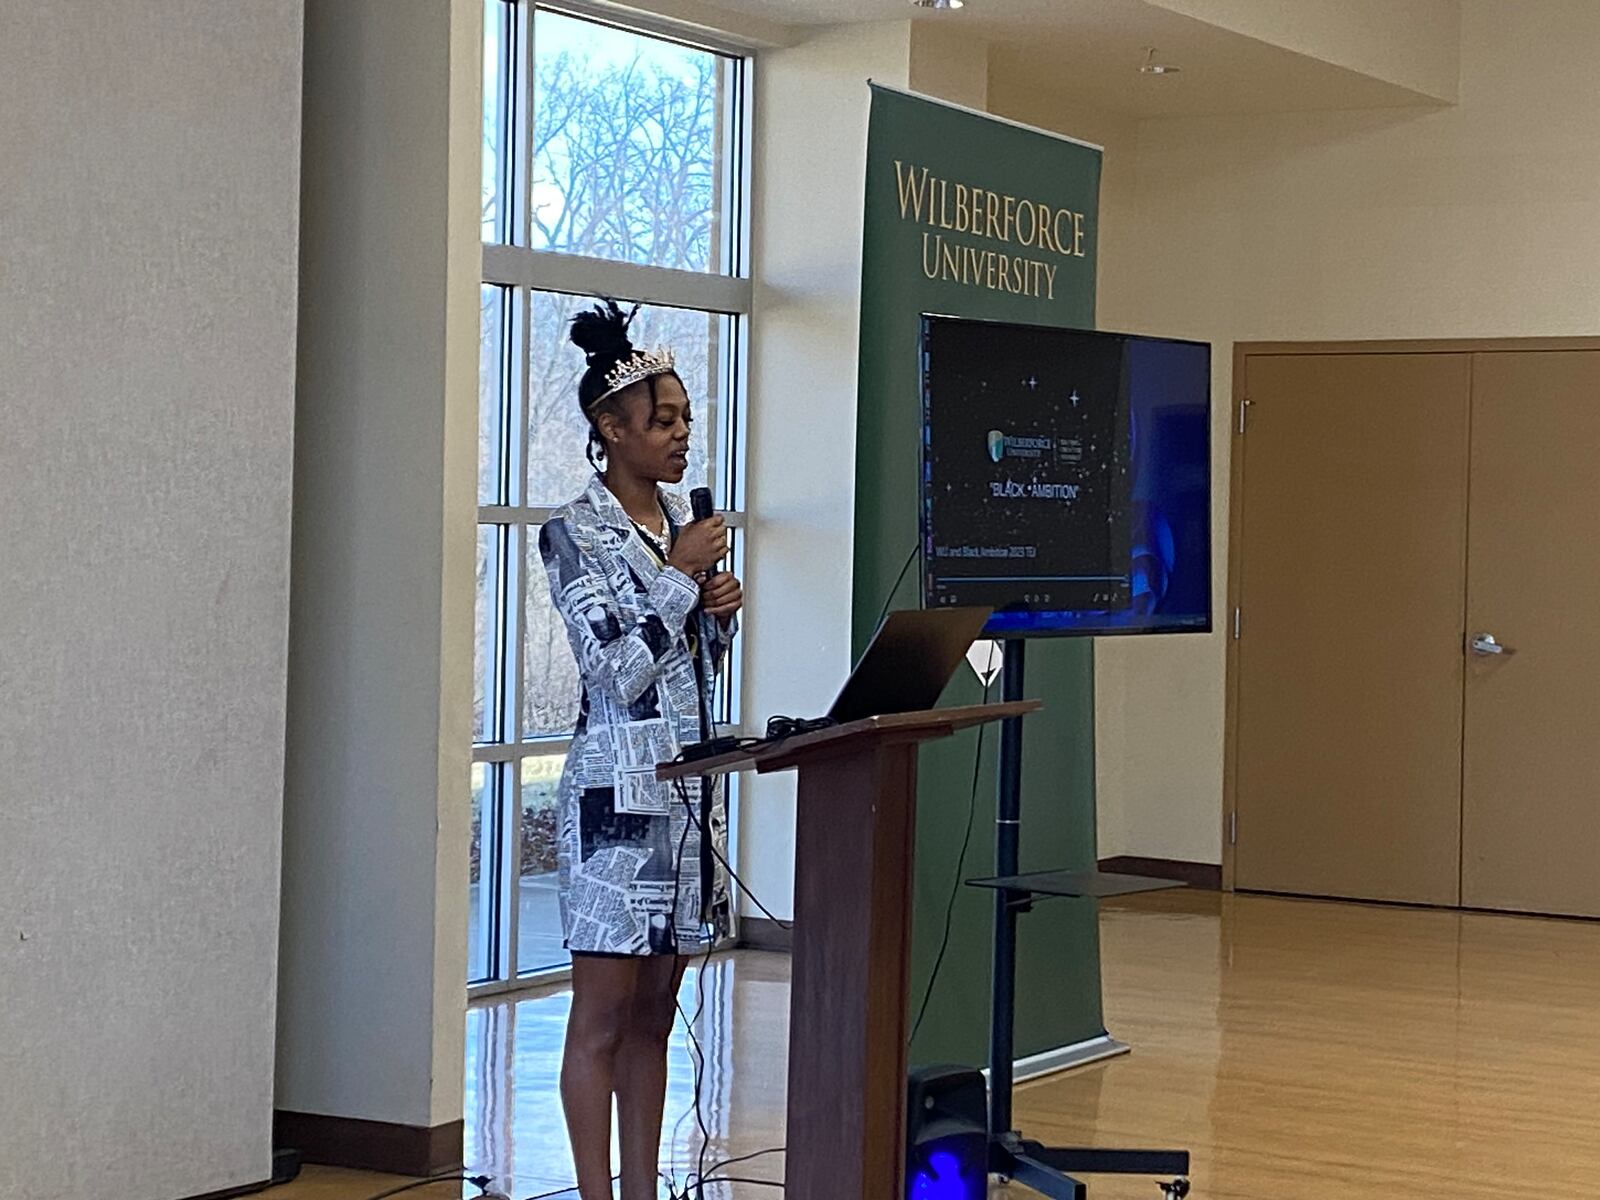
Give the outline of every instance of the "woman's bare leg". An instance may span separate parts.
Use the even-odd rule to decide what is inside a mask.
[[[610,1150],[612,1099],[626,1069],[622,1052],[630,1040],[640,986],[651,959],[602,957],[574,954],[572,961],[573,998],[566,1033],[560,1087],[576,1172],[580,1200],[613,1200]],[[625,1152],[628,1126],[625,1116],[621,1124]]]
[[[622,1176],[621,1200],[656,1200],[667,1075],[667,1051],[676,1011],[676,997],[689,959],[664,954],[644,959],[627,1034],[617,1055],[615,1081],[620,1132]]]

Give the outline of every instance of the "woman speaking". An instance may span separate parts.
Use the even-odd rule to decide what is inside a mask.
[[[722,518],[691,521],[687,503],[658,486],[682,482],[688,463],[691,405],[670,351],[641,352],[629,340],[630,317],[608,302],[574,317],[570,338],[588,356],[577,399],[589,427],[588,458],[597,471],[585,490],[543,526],[539,543],[555,606],[563,617],[579,667],[583,698],[559,793],[559,859],[563,928],[572,963],[573,995],[560,1080],[581,1200],[611,1200],[611,1098],[616,1098],[621,1156],[621,1200],[654,1200],[667,1076],[667,1046],[688,955],[728,931],[729,901],[724,869],[726,820],[721,781],[668,784],[655,780],[655,765],[711,734],[712,691],[742,604],[741,584],[718,566],[730,552]]]

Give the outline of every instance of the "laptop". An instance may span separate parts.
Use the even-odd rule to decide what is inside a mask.
[[[891,613],[879,628],[830,709],[827,717],[841,724],[869,717],[933,709],[973,642],[981,635],[994,609],[979,607],[951,607],[926,610],[908,610]]]

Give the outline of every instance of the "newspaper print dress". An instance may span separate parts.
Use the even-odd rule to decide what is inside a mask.
[[[730,908],[726,875],[726,814],[722,779],[673,784],[655,781],[655,766],[707,735],[711,686],[736,627],[698,614],[699,586],[651,552],[614,496],[596,476],[582,495],[558,511],[541,529],[540,548],[555,605],[566,625],[581,676],[580,712],[558,795],[558,854],[561,908],[566,945],[572,952],[629,955],[691,953],[696,945],[728,934]],[[686,500],[662,491],[660,502],[674,532],[691,518]]]

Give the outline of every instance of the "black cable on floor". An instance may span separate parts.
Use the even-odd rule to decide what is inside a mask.
[[[723,1160],[713,1165],[705,1174],[702,1184],[721,1182],[743,1182],[738,1179],[720,1176],[716,1173],[730,1167],[750,1162],[756,1159],[770,1155],[786,1153],[786,1147],[781,1146],[766,1149],[740,1156]]]
[[[703,1163],[710,1135],[701,1120],[701,1151],[698,1170],[688,1183],[682,1200],[704,1200],[705,1189],[708,1184],[719,1182],[747,1183],[783,1189],[784,1184],[780,1182],[714,1176],[716,1171],[766,1155],[785,1152],[786,1147],[777,1147],[726,1160],[707,1169]],[[782,921],[774,916],[747,887],[717,848],[709,832],[700,822],[691,805],[685,799],[686,811],[718,862],[762,913],[785,929],[792,929],[792,923]],[[703,977],[703,972],[710,955],[709,947],[701,966],[701,974],[697,975],[697,991]],[[696,1110],[699,1114],[699,1077],[696,1081]]]
[[[701,1139],[696,1171],[689,1176],[682,1194],[677,1190],[675,1154],[671,1162],[673,1176],[668,1179],[670,1200],[690,1200],[697,1186],[694,1181],[703,1179],[710,1132],[704,1118],[702,1100],[705,1069],[705,1052],[694,1029],[704,1010],[704,987],[706,971],[715,948],[714,938],[707,937],[704,951],[696,970],[696,1002],[693,1018],[685,1013],[675,997],[674,1003],[679,1015],[683,1018],[690,1047],[694,1078],[692,1105]],[[710,848],[714,856],[726,866],[725,861],[696,814],[684,780],[678,779],[673,782],[688,819],[698,831],[703,844]],[[681,883],[682,850],[689,826],[686,822],[680,843],[678,873]],[[709,881],[702,880],[702,897]],[[682,1126],[681,1117],[674,1129]]]
[[[455,1172],[437,1175],[412,1181],[371,1196],[367,1200],[386,1200],[404,1193],[441,1183],[460,1182],[471,1183],[479,1189],[480,1195],[487,1195],[492,1178],[487,1175],[471,1175]]]
[[[575,1184],[568,1187],[545,1192],[526,1198],[526,1200],[551,1200],[555,1197],[578,1192],[578,1186]],[[614,1175],[610,1178],[613,1184],[620,1179],[620,1175]]]
[[[747,1182],[782,1188],[782,1184],[769,1181],[730,1179],[713,1176],[716,1171],[766,1155],[784,1152],[784,1147],[771,1148],[720,1162],[708,1169],[705,1165],[705,1156],[710,1142],[710,1131],[705,1125],[700,1103],[705,1055],[694,1032],[694,1023],[686,1017],[684,1022],[701,1069],[696,1071],[694,1103],[701,1139],[698,1169],[686,1182],[685,1192],[680,1194],[673,1190],[673,1200],[703,1200],[705,1185],[716,1182]],[[758,909],[784,929],[792,929],[792,923],[782,921],[773,915],[750,890],[718,849],[710,831],[703,826],[681,779],[676,784],[687,815],[716,860]],[[703,990],[704,976],[715,944],[708,939],[706,952],[699,965],[696,978],[697,1003],[694,1021],[698,1021],[703,1007]]]
[[[729,1167],[749,1162],[755,1159],[770,1155],[786,1153],[786,1146],[779,1146],[758,1151],[738,1157],[726,1159],[712,1166],[709,1173],[714,1173]]]
[[[701,1095],[704,1081],[706,1056],[691,1025],[689,1035],[695,1047],[699,1065],[696,1075],[694,1101],[698,1129],[701,1138],[697,1161],[697,1174],[702,1181],[705,1173],[705,1162],[711,1135],[704,1117]],[[697,968],[696,977],[696,1023],[704,1011],[704,988],[705,976],[714,947],[714,939],[707,937],[706,950]],[[701,836],[705,839],[709,835],[702,830]]]
[[[716,1183],[743,1184],[766,1187],[782,1191],[786,1189],[786,1183],[779,1181],[740,1177],[715,1177],[702,1181],[702,1186]],[[703,1200],[703,1191],[700,1199]]]
[[[673,998],[674,1009],[684,1021],[690,1045],[691,1068],[694,1081],[693,1090],[693,1107],[698,1119],[703,1055],[700,1050],[691,1020],[683,1011],[675,988]],[[691,822],[686,820],[681,832],[675,863],[675,883],[671,917],[676,943],[677,913],[680,895],[684,851]],[[689,1113],[685,1112],[673,1127],[671,1157],[669,1161],[668,1189],[672,1200],[677,1200],[676,1157],[676,1135]],[[675,787],[687,811],[691,809],[686,784],[681,780],[676,780]],[[698,1010],[694,1019],[698,1020]]]

